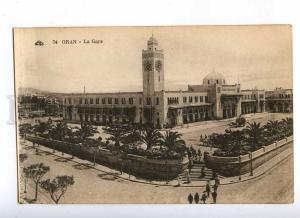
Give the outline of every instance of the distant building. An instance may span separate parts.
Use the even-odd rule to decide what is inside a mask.
[[[293,91],[292,89],[288,89],[276,88],[275,90],[271,91],[267,91],[266,94],[267,110],[271,112],[293,112]]]
[[[187,91],[166,91],[164,87],[164,53],[158,46],[158,42],[152,35],[147,43],[147,49],[142,51],[143,92],[97,93],[85,93],[65,94],[63,97],[63,116],[66,121],[77,122],[85,121],[97,124],[126,123],[126,122],[145,123],[150,123],[156,126],[172,126],[201,121],[215,119],[223,119],[235,117],[243,114],[264,112],[266,109],[265,91],[256,89],[248,90],[241,90],[240,84],[227,84],[226,78],[220,73],[215,72],[214,70],[205,77],[201,85],[188,85]]]
[[[60,102],[58,98],[41,95],[29,94],[31,95],[20,95],[18,98],[18,109],[19,117],[24,117],[28,118],[32,117],[51,116],[58,116],[62,115],[62,105]]]

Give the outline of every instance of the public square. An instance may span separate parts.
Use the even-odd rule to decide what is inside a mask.
[[[120,172],[115,171],[97,164],[94,169],[91,163],[76,158],[71,160],[71,156],[57,151],[53,154],[50,150],[42,146],[38,146],[38,152],[32,147],[32,143],[26,141],[20,143],[20,153],[26,154],[29,158],[19,165],[21,168],[28,165],[41,162],[50,167],[50,171],[45,176],[45,178],[60,175],[73,175],[75,184],[69,188],[65,195],[59,203],[135,203],[139,204],[146,203],[188,203],[187,197],[190,193],[194,194],[197,192],[201,195],[205,188],[196,186],[192,187],[186,186],[175,187],[174,185],[166,185],[162,183],[154,184],[148,181],[139,180],[133,181],[119,177]],[[293,203],[293,155],[287,155],[275,166],[265,170],[261,176],[245,181],[239,182],[232,184],[220,185],[218,192],[217,203]],[[231,120],[223,120],[186,127],[175,129],[179,132],[183,134],[183,138],[187,141],[187,145],[199,146],[199,136],[207,134],[224,132]],[[293,114],[265,114],[255,114],[247,116],[247,121],[251,122],[255,121],[264,124],[269,120],[280,120]],[[24,193],[24,180],[22,176],[20,179],[20,202],[26,203],[34,198],[34,184],[29,181],[27,188],[27,193]],[[36,203],[53,203],[45,192],[40,189]],[[212,203],[211,196],[206,203]],[[200,146],[201,150],[209,149]],[[291,153],[293,148],[289,148]]]

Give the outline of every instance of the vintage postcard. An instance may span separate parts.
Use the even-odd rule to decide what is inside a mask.
[[[19,203],[54,204],[207,204],[266,203],[286,204],[294,202],[293,127],[292,27],[288,25],[249,25],[245,26],[197,26],[137,27],[37,28],[15,28],[13,32],[15,75]]]

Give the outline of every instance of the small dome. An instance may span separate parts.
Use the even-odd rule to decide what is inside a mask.
[[[211,85],[218,84],[225,85],[226,83],[225,77],[220,73],[216,72],[215,71],[214,69],[211,73],[209,73],[205,78],[204,76],[203,83],[205,85]]]
[[[149,38],[148,43],[148,45],[153,45],[151,44],[158,45],[158,43],[157,39],[154,38],[153,35]]]

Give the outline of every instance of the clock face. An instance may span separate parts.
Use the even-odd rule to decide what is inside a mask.
[[[159,60],[158,59],[155,63],[155,67],[158,72],[160,72],[162,68],[162,62]]]
[[[143,66],[144,67],[144,71],[149,72],[150,70],[151,72],[153,68],[152,63],[151,61],[144,61]]]

